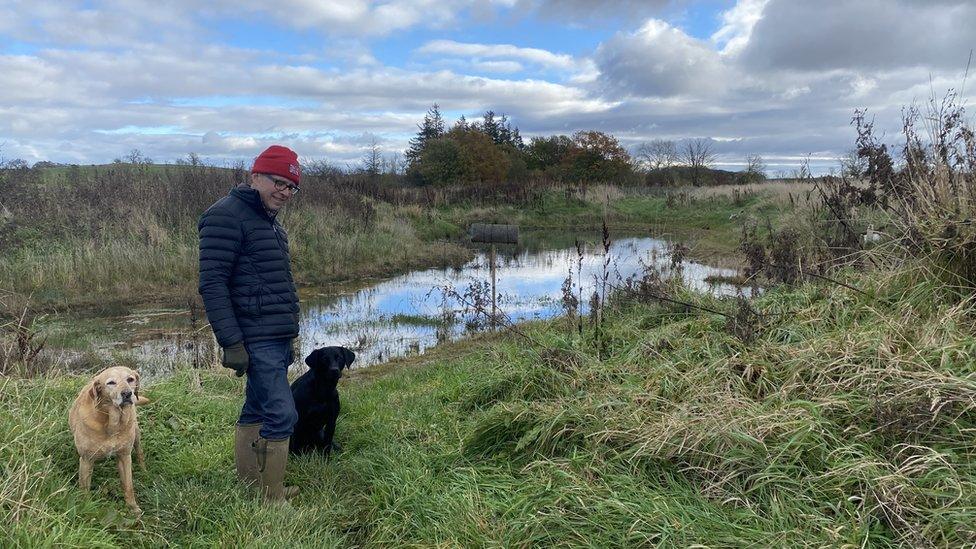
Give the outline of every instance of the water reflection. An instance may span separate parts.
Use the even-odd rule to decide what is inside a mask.
[[[356,367],[363,367],[408,354],[422,352],[440,342],[461,337],[479,322],[472,314],[462,314],[465,305],[441,289],[452,288],[462,296],[471,283],[482,284],[490,280],[488,254],[483,252],[461,268],[432,269],[413,272],[349,294],[306,300],[303,304],[300,343],[303,356],[322,345],[343,345],[357,351]],[[578,293],[581,281],[583,302],[591,295],[602,272],[605,258],[602,246],[586,245],[583,249],[581,267],[578,273],[579,257],[576,247],[554,250],[525,250],[512,254],[500,254],[498,258],[497,279],[500,309],[511,323],[562,315],[561,288],[569,273],[573,275],[574,293]],[[666,241],[650,238],[627,238],[613,242],[610,248],[610,284],[619,285],[628,277],[642,273],[648,264],[664,268],[669,262]],[[727,295],[736,290],[730,285],[711,285],[704,280],[713,275],[732,276],[736,271],[706,266],[697,262],[685,261],[682,273],[685,283],[694,289]]]
[[[301,353],[296,367],[303,369],[300,359],[319,346],[340,345],[354,349],[357,354],[356,367],[363,367],[413,353],[421,353],[438,343],[462,337],[473,329],[484,328],[485,318],[463,313],[465,306],[442,289],[446,287],[464,295],[470,284],[487,285],[490,275],[487,252],[482,252],[461,268],[445,268],[417,271],[367,287],[340,294],[303,299],[299,343]],[[582,263],[570,237],[568,247],[544,249],[529,237],[529,248],[499,249],[497,275],[500,310],[511,323],[563,314],[561,288],[566,277],[572,272],[574,294],[582,296],[584,315],[605,261],[602,244],[583,245]],[[143,337],[129,349],[139,364],[144,380],[166,375],[181,365],[191,364],[203,368],[219,363],[220,352],[210,334],[209,327],[190,322],[190,330],[168,329],[150,339]],[[616,286],[632,275],[640,275],[649,264],[666,271],[669,261],[666,241],[652,238],[623,238],[612,243],[609,253],[609,283]],[[732,276],[736,271],[708,266],[686,260],[681,271],[685,283],[695,289],[729,296],[737,291],[732,285],[710,285],[704,280],[710,276]],[[112,353],[120,350],[113,347],[102,351]]]

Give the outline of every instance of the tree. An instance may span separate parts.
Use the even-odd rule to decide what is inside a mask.
[[[464,182],[502,182],[506,177],[512,163],[501,147],[495,144],[489,136],[473,129],[463,130],[455,128],[445,136],[458,144],[461,163],[461,172],[458,179]]]
[[[149,165],[153,163],[152,159],[144,156],[138,148],[134,148],[125,156],[125,160],[129,163],[135,165]]]
[[[556,171],[573,146],[573,140],[567,135],[554,135],[547,137],[538,137],[532,138],[526,150],[527,168],[549,173]]]
[[[574,134],[572,139],[573,143],[570,150],[563,160],[565,175],[583,183],[602,181],[615,181],[631,173],[630,156],[627,152],[612,135],[597,131],[579,131]]]
[[[387,156],[382,157],[381,162],[382,167],[381,172],[389,175],[396,176],[401,174],[405,168],[403,165],[403,160],[398,151],[393,151]]]
[[[381,173],[383,160],[380,147],[375,136],[370,134],[367,148],[362,157],[362,169],[364,173],[371,177],[376,177]]]
[[[619,143],[615,136],[597,131],[578,131],[573,136],[573,144],[579,149],[594,153],[601,158],[608,161],[613,161],[630,162],[630,155]]]
[[[678,153],[674,141],[661,139],[656,139],[649,142],[640,144],[637,150],[636,155],[639,164],[642,169],[650,170],[669,168],[678,162]]]
[[[867,170],[868,164],[867,159],[858,154],[857,149],[850,149],[839,160],[841,173],[842,177],[847,177],[857,179],[863,176]]]
[[[204,164],[198,154],[194,152],[189,152],[186,158],[180,158],[175,161],[177,165],[194,167],[198,167]]]
[[[492,110],[484,112],[482,122],[477,122],[473,124],[474,128],[491,138],[494,143],[499,144],[503,142],[501,132],[501,127],[498,120],[495,119],[495,114]]]
[[[761,156],[757,154],[753,154],[746,157],[746,171],[747,178],[751,181],[763,181],[767,179],[766,170],[766,164]]]
[[[457,142],[446,137],[439,137],[428,141],[422,151],[419,159],[410,166],[414,169],[424,183],[438,185],[445,185],[460,182],[463,171],[463,165],[461,148]]]
[[[445,127],[443,118],[439,110],[439,107],[435,102],[427,112],[422,124],[418,125],[418,134],[409,143],[409,147],[405,154],[408,160],[411,165],[420,158],[428,142],[434,139],[440,138],[445,133]]]
[[[489,136],[496,145],[509,145],[520,151],[525,147],[517,127],[513,128],[506,115],[502,113],[497,119],[494,111],[489,110],[484,113],[482,121],[471,124],[471,127]]]
[[[699,186],[703,184],[705,172],[713,166],[717,158],[711,147],[711,140],[707,139],[700,138],[686,141],[682,153],[682,162],[691,169],[692,185]]]

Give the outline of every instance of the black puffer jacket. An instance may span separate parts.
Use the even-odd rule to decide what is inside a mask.
[[[220,345],[226,347],[243,340],[249,342],[298,336],[299,301],[291,273],[287,236],[281,225],[266,211],[256,190],[246,187],[237,187],[209,208],[200,218],[198,226],[200,240],[199,291],[203,299],[208,319]]]

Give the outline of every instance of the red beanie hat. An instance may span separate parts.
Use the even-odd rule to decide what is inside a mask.
[[[268,174],[280,176],[288,179],[299,186],[300,178],[300,166],[298,162],[297,154],[289,148],[277,145],[272,145],[255,158],[253,165],[250,173]]]

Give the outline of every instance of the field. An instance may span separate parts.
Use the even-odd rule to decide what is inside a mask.
[[[296,251],[296,274],[306,288],[465,258],[462,231],[472,221],[490,221],[553,229],[610,227],[665,235],[680,243],[670,253],[728,257],[750,283],[764,288],[757,297],[719,298],[689,291],[671,271],[651,269],[608,294],[590,296],[591,312],[583,317],[567,295],[564,318],[530,323],[440,346],[429,353],[355,372],[342,382],[341,453],[292,460],[287,480],[303,489],[291,506],[264,506],[235,482],[231,458],[232,426],[241,402],[242,382],[222,370],[185,364],[176,374],[145,388],[153,402],[140,411],[149,468],[135,477],[144,517],[136,521],[125,512],[112,465],[96,468],[96,491],[86,499],[75,488],[77,466],[64,412],[90,371],[67,374],[24,354],[43,336],[45,315],[192,295],[195,237],[191,221],[234,177],[217,169],[196,181],[205,192],[184,193],[188,171],[146,172],[157,184],[147,187],[116,177],[126,201],[100,191],[100,174],[74,186],[50,180],[19,207],[49,212],[32,221],[15,212],[1,234],[10,245],[1,262],[7,308],[0,400],[0,533],[15,546],[541,546],[715,546],[954,547],[976,545],[976,321],[973,214],[975,158],[947,166],[932,157],[927,164],[847,178],[716,189],[576,188],[553,183],[492,188],[393,188],[353,181],[344,191],[314,186],[285,215]],[[20,308],[43,311],[28,323],[12,315]],[[139,262],[153,254],[158,264],[140,271]],[[878,161],[887,149],[864,147]]]

